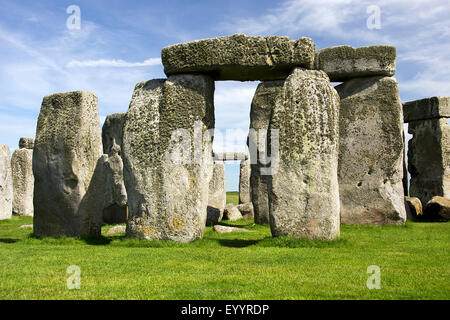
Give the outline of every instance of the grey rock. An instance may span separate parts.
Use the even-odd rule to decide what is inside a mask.
[[[301,38],[297,40],[292,40],[287,37],[270,36],[265,38],[261,37],[247,36],[243,34],[236,34],[231,36],[200,40],[170,46],[162,49],[162,61],[165,73],[169,75],[184,73],[203,73],[211,75],[216,80],[238,80],[242,81],[255,80],[273,80],[286,78],[294,67],[312,68],[314,63],[315,46],[311,38]]]
[[[20,216],[33,216],[34,209],[33,204],[34,180],[32,166],[33,150],[24,148],[23,149],[14,150],[11,160],[11,164],[13,184],[13,213]]]
[[[394,76],[396,69],[396,48],[392,46],[388,46],[380,45],[356,48],[345,45],[322,49],[315,52],[315,69],[325,71],[329,77],[331,81],[343,81],[359,77],[374,76]]]
[[[13,186],[12,185],[12,175],[10,159],[10,148],[6,145],[0,144],[0,220],[9,219],[12,215]]]
[[[408,127],[408,131],[413,137],[408,143],[408,170],[411,175],[409,192],[411,196],[419,198],[424,205],[435,196],[440,196],[450,198],[450,127],[446,118],[436,118],[438,119],[422,120],[409,122]]]
[[[125,123],[126,119],[126,113],[116,113],[107,116],[103,125],[102,129],[102,133],[103,153],[110,155],[114,149],[120,154],[121,149],[122,145],[123,135],[123,127]]]
[[[129,216],[127,226],[127,235],[152,240],[170,240],[180,242],[190,242],[202,237],[206,223],[209,182],[211,178],[213,168],[211,139],[206,137],[208,129],[214,128],[214,108],[213,104],[214,82],[211,77],[200,75],[175,75],[166,80],[153,80],[137,84],[130,105],[124,129],[123,147],[124,177],[128,198]],[[191,141],[184,145],[187,139],[193,139],[195,148],[189,152]],[[180,141],[180,136],[172,135],[177,133],[185,137]],[[203,134],[203,139],[198,139],[199,134]]]
[[[219,225],[215,225],[213,228],[214,231],[218,233],[224,233],[241,232],[253,232],[249,230],[244,228],[232,227]]]
[[[29,149],[33,149],[34,147],[34,138],[21,137],[19,140],[19,148],[22,149],[22,148]]]
[[[225,166],[223,162],[215,162],[213,169],[213,174],[209,184],[208,204],[207,211],[207,225],[213,224],[218,222],[222,220],[224,210],[226,202],[226,195],[225,172]]]
[[[23,225],[18,228],[18,229],[22,230],[27,229],[33,229],[33,225]]]
[[[126,226],[117,226],[110,228],[106,233],[106,235],[110,235],[118,233],[125,233],[126,231]]]
[[[223,216],[223,220],[236,221],[243,218],[243,217],[241,213],[238,209],[237,207],[232,204],[227,204],[225,207]]]
[[[406,197],[405,195],[405,207],[408,221],[409,220],[414,220],[418,218],[419,216],[423,215],[423,209],[422,204],[419,198],[413,197]]]
[[[425,208],[424,213],[425,217],[428,217],[433,218],[438,217],[443,218],[449,220],[450,218],[450,199],[445,197],[435,196],[428,202]]]
[[[250,118],[249,149],[256,152],[250,152],[251,167],[250,184],[251,199],[254,209],[254,219],[256,224],[269,224],[269,207],[268,184],[268,176],[260,170],[270,165],[267,140],[270,118],[277,99],[283,90],[284,81],[265,81],[259,84],[257,88],[251,104]]]
[[[337,175],[337,167],[339,132],[338,120],[339,112],[339,98],[335,90],[331,85],[327,75],[323,71],[307,70],[296,68],[286,80],[281,93],[276,102],[270,121],[269,130],[279,130],[279,140],[278,157],[272,153],[272,174],[269,178],[269,199],[271,232],[273,236],[290,236],[298,238],[327,239],[334,239],[339,236],[340,227],[339,220],[339,195]],[[270,146],[276,142],[275,138],[271,137]]]
[[[419,100],[404,103],[403,106],[404,118],[404,122],[407,123],[413,121],[432,119],[443,118],[450,118],[450,97],[432,97]]]
[[[123,161],[114,147],[109,156],[105,156],[105,180],[105,202],[103,212],[103,218],[105,223],[110,224],[125,223],[127,220],[128,211],[127,204],[128,199],[124,182],[123,173]]]
[[[404,224],[406,217],[402,179],[403,175],[403,150],[404,146],[403,137],[402,108],[398,93],[398,86],[394,78],[388,77],[369,77],[350,80],[336,87],[341,99],[340,108],[340,142],[339,165],[339,182],[341,205],[341,224],[368,224],[377,225],[392,224],[399,225]]]
[[[95,171],[102,153],[102,146],[96,95],[89,92],[72,92],[56,94],[44,97],[38,121],[33,156],[33,172],[35,180],[34,195],[34,234],[38,236],[87,236],[98,235],[97,212],[94,217],[89,216],[95,208],[90,207],[87,195]],[[103,194],[100,199],[94,199],[96,203],[103,205]]]
[[[247,153],[243,152],[222,152],[216,153],[216,151],[213,155],[214,161],[227,161],[242,160],[246,160],[249,158]]]
[[[246,203],[238,205],[237,208],[241,213],[244,219],[245,219],[249,220],[254,219],[254,208],[252,203],[250,202],[251,203]]]
[[[240,163],[240,167],[239,188],[239,204],[251,202],[250,193],[250,175],[251,171],[250,162],[249,160],[242,160]]]

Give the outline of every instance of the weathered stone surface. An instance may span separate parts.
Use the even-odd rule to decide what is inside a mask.
[[[244,219],[245,219],[249,220],[254,219],[254,208],[252,203],[250,202],[251,203],[246,203],[238,205],[237,208],[241,213]]]
[[[345,45],[322,49],[315,52],[315,69],[325,71],[329,77],[331,81],[343,81],[359,77],[374,76],[394,76],[396,69],[396,48],[392,46],[388,46],[380,45],[356,48]]]
[[[239,188],[239,204],[251,202],[250,193],[250,172],[251,174],[250,161],[248,160],[242,160],[240,163],[240,167]]]
[[[325,72],[296,68],[286,80],[281,93],[276,102],[270,121],[269,130],[279,130],[279,140],[278,157],[272,153],[272,174],[269,178],[269,199],[271,231],[274,236],[280,236],[284,235],[300,238],[306,237],[316,239],[333,239],[339,236],[339,195],[337,175],[337,167],[339,132],[338,122],[339,110],[339,98],[335,90],[331,85]],[[277,143],[273,134],[270,141],[271,145]]]
[[[280,81],[265,81],[259,84],[257,88],[251,104],[250,119],[249,150],[254,150],[257,152],[250,152],[251,167],[250,184],[251,199],[254,209],[254,219],[256,224],[269,224],[269,208],[268,185],[268,176],[261,170],[271,164],[268,150],[267,135],[271,114],[276,102],[277,97],[281,94],[284,83],[281,79]]]
[[[239,211],[237,207],[232,204],[226,204],[224,211],[223,218],[223,220],[236,221],[243,218],[241,212]]]
[[[438,217],[446,219],[450,219],[450,199],[445,197],[435,196],[428,202],[425,208],[425,217]]]
[[[106,235],[110,235],[118,233],[125,233],[126,231],[126,226],[117,226],[110,228],[106,233]]]
[[[123,177],[123,163],[122,159],[119,155],[119,150],[117,144],[114,144],[110,151],[110,155],[106,156],[105,167],[105,200],[103,212],[103,221],[108,224],[126,223],[128,211],[127,204],[128,199]]]
[[[29,149],[33,149],[34,147],[34,138],[22,137],[19,140],[19,148],[22,149],[22,148]]]
[[[223,162],[215,162],[213,169],[213,174],[209,184],[208,204],[207,211],[207,225],[213,224],[218,222],[222,220],[224,210],[226,202],[226,195],[225,172],[225,166]]]
[[[214,231],[218,233],[224,233],[241,232],[252,232],[249,230],[244,228],[232,227],[219,225],[215,225],[213,228]]]
[[[123,146],[124,178],[128,196],[129,215],[126,234],[151,240],[171,240],[181,242],[189,242],[202,237],[206,223],[209,182],[211,178],[213,165],[212,156],[211,139],[205,131],[214,127],[214,108],[213,104],[214,82],[211,77],[200,75],[175,75],[166,80],[153,80],[137,84],[133,95],[124,129]]]
[[[243,152],[222,152],[216,153],[216,151],[213,155],[214,161],[225,161],[242,160],[246,160],[249,158],[247,153]]]
[[[412,220],[416,219],[423,214],[423,209],[422,204],[419,198],[413,197],[406,197],[405,195],[405,206],[407,217],[408,220]]]
[[[0,220],[8,219],[11,218],[12,214],[13,189],[12,182],[12,176],[10,158],[10,148],[6,145],[0,144]]]
[[[297,40],[292,40],[287,37],[270,36],[265,38],[261,37],[247,36],[243,34],[236,34],[231,36],[200,40],[170,46],[162,49],[162,61],[165,73],[169,75],[184,73],[203,73],[211,75],[216,80],[238,80],[242,81],[283,79],[287,77],[294,67],[312,68],[314,63],[315,46],[311,38],[301,38]]]
[[[407,123],[413,121],[432,119],[443,118],[450,118],[450,97],[432,97],[419,100],[404,103],[403,106],[404,118],[404,122]]]
[[[403,174],[403,152],[404,144],[403,139],[402,108],[395,79],[390,77],[370,77],[350,80],[336,87],[341,99],[340,108],[340,141],[339,164],[339,182],[341,205],[341,224],[370,224],[374,225],[395,224],[403,224],[406,219],[402,180]]]
[[[123,129],[126,119],[126,113],[116,113],[107,116],[103,125],[102,130],[103,153],[110,155],[113,151],[113,147],[117,149],[119,146],[119,156],[122,145],[123,135]]]
[[[13,213],[20,216],[33,216],[34,209],[33,204],[34,180],[32,166],[33,150],[31,149],[22,148],[14,151],[11,161],[12,176],[13,182]]]
[[[408,170],[411,176],[409,192],[411,196],[419,198],[424,205],[435,196],[442,196],[450,199],[450,127],[446,118],[437,118],[439,119],[422,120],[409,122],[408,127],[408,132],[413,135],[412,139],[408,142]]]
[[[38,121],[35,144],[33,155],[33,172],[35,180],[34,195],[34,233],[38,236],[61,236],[98,235],[97,215],[101,215],[92,208],[89,204],[93,197],[88,201],[87,193],[91,188],[91,181],[102,153],[102,146],[96,95],[89,92],[72,92],[56,94],[44,97]],[[103,195],[99,198],[95,199],[94,204],[101,203],[103,206]],[[96,217],[90,216],[93,211]]]

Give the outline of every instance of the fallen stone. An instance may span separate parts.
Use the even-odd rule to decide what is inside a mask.
[[[241,213],[244,219],[249,220],[254,219],[254,208],[252,203],[250,202],[251,203],[246,203],[238,205],[237,208]]]
[[[250,115],[249,149],[256,152],[250,152],[251,171],[250,178],[250,187],[251,199],[254,209],[254,219],[256,224],[269,224],[269,207],[268,184],[268,176],[263,170],[270,166],[270,159],[268,151],[268,144],[267,142],[268,130],[271,114],[276,102],[277,97],[281,94],[284,83],[284,81],[264,81],[258,85],[252,101]]]
[[[339,183],[341,206],[341,224],[363,224],[380,225],[391,224],[400,225],[405,223],[406,216],[402,178],[403,174],[403,150],[404,146],[403,137],[402,108],[398,93],[398,86],[394,78],[388,77],[367,77],[348,81],[336,87],[341,99],[340,108],[340,142],[339,165]]]
[[[8,219],[11,218],[12,214],[13,189],[12,182],[12,175],[10,159],[10,148],[6,145],[0,144],[0,220]]]
[[[34,208],[33,203],[34,181],[32,166],[33,150],[31,149],[22,148],[14,151],[11,160],[11,164],[13,184],[13,213],[20,216],[33,216]]]
[[[180,242],[190,242],[202,237],[206,223],[209,182],[211,178],[213,166],[211,138],[207,130],[214,128],[214,107],[213,103],[214,83],[212,78],[202,75],[176,75],[164,80],[153,80],[137,84],[130,104],[124,129],[123,145],[124,177],[128,198],[129,215],[127,227],[127,235],[152,240],[170,240]],[[194,139],[194,150],[191,149],[191,139]]]
[[[239,204],[241,204],[251,202],[250,193],[250,172],[251,174],[250,161],[248,160],[242,160],[240,163],[240,167],[239,188]]]
[[[72,92],[56,94],[44,97],[38,121],[33,157],[33,171],[35,180],[34,195],[34,235],[39,236],[90,236],[99,235],[97,216],[90,216],[95,209],[88,205],[87,193],[102,153],[102,146],[96,95],[89,92]],[[94,201],[103,205],[103,195]]]
[[[238,209],[237,207],[232,204],[227,204],[225,207],[223,216],[223,220],[236,221],[243,218],[243,217],[241,213]]]
[[[416,219],[420,216],[423,215],[423,209],[422,204],[419,198],[413,197],[405,197],[405,206],[407,217],[408,220],[412,220]]]
[[[23,225],[18,228],[19,229],[21,230],[26,229],[33,229],[33,225]]]
[[[339,133],[338,119],[339,111],[339,96],[331,85],[327,75],[323,71],[307,70],[297,68],[287,78],[273,110],[268,130],[279,130],[278,145],[278,155],[272,153],[272,174],[269,178],[269,198],[271,231],[273,236],[291,236],[296,238],[329,239],[334,239],[339,236],[339,194],[337,176],[337,168]],[[270,145],[278,143],[273,135],[270,141]]]
[[[249,230],[244,228],[232,227],[225,226],[219,225],[214,225],[213,230],[218,233],[224,233],[241,232],[253,232]]]
[[[223,216],[223,212],[225,207],[226,201],[226,195],[225,172],[225,166],[223,162],[214,162],[213,174],[209,184],[208,204],[207,211],[207,226],[218,222],[222,220]]]
[[[422,120],[409,122],[408,127],[408,131],[412,136],[408,143],[408,170],[410,174],[410,184],[409,191],[411,196],[419,198],[424,205],[435,196],[441,196],[446,198],[450,198],[450,127],[446,118],[438,118],[436,119]]]
[[[106,235],[110,235],[118,233],[125,233],[126,231],[126,226],[117,226],[110,228],[106,233]]]
[[[125,123],[127,113],[116,113],[107,116],[103,125],[102,129],[102,133],[103,153],[109,155],[113,152],[113,148],[117,149],[120,155],[122,145],[123,135],[123,127]]]
[[[344,81],[355,78],[371,76],[394,76],[396,69],[396,48],[392,46],[388,46],[380,45],[356,48],[346,45],[327,48],[316,51],[315,58],[315,69],[326,72],[331,81]]]
[[[443,218],[449,220],[450,218],[450,199],[445,197],[435,196],[428,202],[425,208],[424,212],[424,216],[427,217],[433,218],[438,217]]]
[[[292,40],[287,37],[270,36],[265,38],[261,37],[247,36],[243,34],[237,34],[230,36],[199,40],[170,46],[162,49],[162,61],[166,75],[189,73],[202,73],[210,75],[216,80],[231,80],[244,81],[285,79],[294,67],[313,68],[315,48],[313,41],[309,38],[301,38],[297,40]]]
[[[34,138],[22,137],[19,141],[19,148],[22,149],[33,149],[34,147]]]
[[[404,103],[403,106],[404,122],[407,123],[414,121],[442,118],[450,118],[450,97],[433,97]]]

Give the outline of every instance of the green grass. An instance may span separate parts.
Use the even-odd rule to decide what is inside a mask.
[[[229,203],[236,205],[240,204],[239,203],[239,192],[227,192],[226,197],[226,201],[227,205]]]
[[[269,226],[259,226],[244,220],[224,224],[244,227],[253,231],[249,233],[218,234],[207,228],[203,239],[189,244],[182,244],[164,241],[152,242],[125,238],[124,233],[106,237],[107,225],[103,230],[104,236],[100,239],[47,238],[39,239],[33,237],[31,230],[18,230],[19,226],[32,223],[32,218],[14,218],[0,222],[0,299],[7,299],[448,299],[450,295],[450,223],[409,222],[403,227],[342,226],[340,240],[324,242],[286,238],[271,238]],[[370,264],[381,267],[381,290],[370,290],[366,288],[367,268]],[[81,290],[68,290],[66,270],[71,264],[81,267]]]

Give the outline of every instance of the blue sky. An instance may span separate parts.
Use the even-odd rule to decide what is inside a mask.
[[[9,145],[13,152],[21,136],[34,137],[36,124],[42,98],[51,93],[79,90],[94,91],[98,96],[101,122],[109,114],[127,110],[135,83],[148,79],[165,77],[160,60],[160,52],[164,46],[192,40],[241,33],[252,35],[285,35],[295,38],[307,36],[313,39],[318,49],[336,45],[348,44],[356,47],[377,44],[389,44],[397,47],[397,72],[395,76],[399,84],[401,99],[407,101],[437,95],[450,96],[450,1],[420,1],[414,0],[356,1],[342,0],[230,1],[114,1],[110,0],[68,1],[8,1],[0,0],[0,143]],[[237,129],[235,136],[223,146],[215,146],[218,151],[244,151],[246,133],[248,129],[250,104],[257,82],[216,82],[215,104],[216,108],[216,129],[225,134],[227,129]],[[65,24],[69,16],[66,10],[72,4],[81,8],[81,30],[68,30]],[[381,11],[381,29],[368,29],[366,23],[370,15],[366,9],[371,5],[377,5]],[[227,168],[227,190],[237,190],[238,165],[229,164]]]

